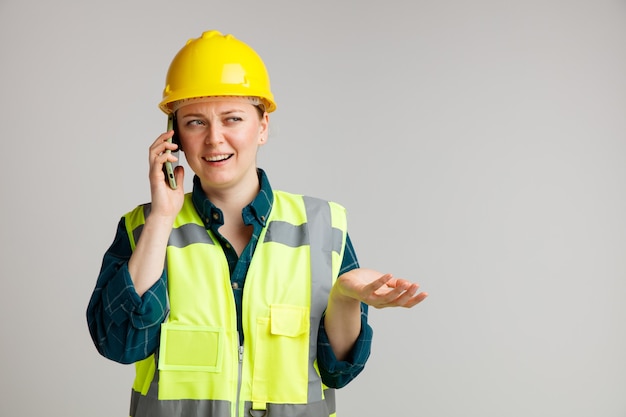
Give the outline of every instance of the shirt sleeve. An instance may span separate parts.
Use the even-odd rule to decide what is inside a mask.
[[[321,321],[318,334],[317,351],[317,356],[318,366],[323,383],[330,388],[342,388],[354,379],[363,370],[370,355],[372,341],[373,331],[371,327],[368,323],[368,306],[361,302],[361,331],[347,359],[342,361],[338,360],[335,355],[330,344],[324,324],[324,316]],[[339,275],[359,267],[355,252],[350,240],[349,236],[347,236],[346,243],[342,265]]]
[[[124,218],[119,223],[114,241],[104,255],[101,269],[87,308],[87,322],[91,337],[99,353],[116,362],[128,364],[144,359],[154,352],[158,344],[160,325],[164,320],[168,312],[165,269],[160,279],[141,297],[135,291],[128,269],[128,264],[132,251],[126,230]]]

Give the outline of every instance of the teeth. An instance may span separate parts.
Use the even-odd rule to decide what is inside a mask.
[[[227,159],[231,156],[228,154],[223,154],[221,155],[217,155],[208,157],[204,157],[205,160],[209,162],[215,162]]]

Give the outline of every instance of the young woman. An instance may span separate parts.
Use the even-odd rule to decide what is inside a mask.
[[[276,108],[265,66],[254,50],[233,36],[211,31],[187,42],[170,64],[160,109],[175,118],[175,129],[161,134],[149,148],[151,203],[139,206],[121,218],[113,244],[105,253],[100,273],[87,310],[88,326],[95,345],[103,356],[121,363],[136,363],[136,376],[132,391],[130,415],[135,417],[238,416],[331,416],[335,411],[333,388],[343,387],[361,372],[370,354],[372,331],[367,322],[367,305],[378,308],[398,306],[413,307],[426,297],[417,284],[359,267],[348,233],[345,209],[336,203],[272,189],[265,172],[256,165],[256,154],[268,139],[269,114]],[[182,150],[194,175],[192,192],[183,192],[184,168],[175,167],[176,189],[169,186],[163,170],[164,163],[177,161],[169,151]]]

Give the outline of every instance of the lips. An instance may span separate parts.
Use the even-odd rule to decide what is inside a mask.
[[[203,157],[204,160],[208,162],[219,162],[224,161],[232,157],[233,154],[218,154],[220,155],[215,155],[207,156]]]

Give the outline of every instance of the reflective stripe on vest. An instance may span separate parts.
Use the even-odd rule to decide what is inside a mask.
[[[137,373],[131,405],[131,415],[138,417],[171,415],[234,416],[237,408],[240,416],[249,416],[251,408],[266,409],[268,417],[300,415],[312,417],[334,415],[334,391],[325,390],[316,367],[318,326],[325,309],[330,289],[338,274],[345,244],[346,226],[345,211],[341,206],[321,200],[276,191],[274,204],[267,226],[262,233],[246,279],[244,295],[244,331],[246,335],[241,389],[236,385],[238,362],[233,346],[238,344],[235,311],[227,264],[217,241],[204,227],[188,195],[171,233],[167,251],[168,265],[192,264],[184,269],[168,269],[171,313],[162,333],[158,372],[155,372],[155,355],[137,363]],[[151,207],[147,204],[126,215],[127,228],[133,249]],[[196,305],[199,301],[206,302],[208,293],[212,295],[210,305]],[[219,277],[214,280],[198,280],[198,275]],[[305,351],[305,356],[290,362],[289,358]],[[238,408],[235,403],[239,391],[242,402]],[[187,276],[194,276],[188,283],[184,283]]]

